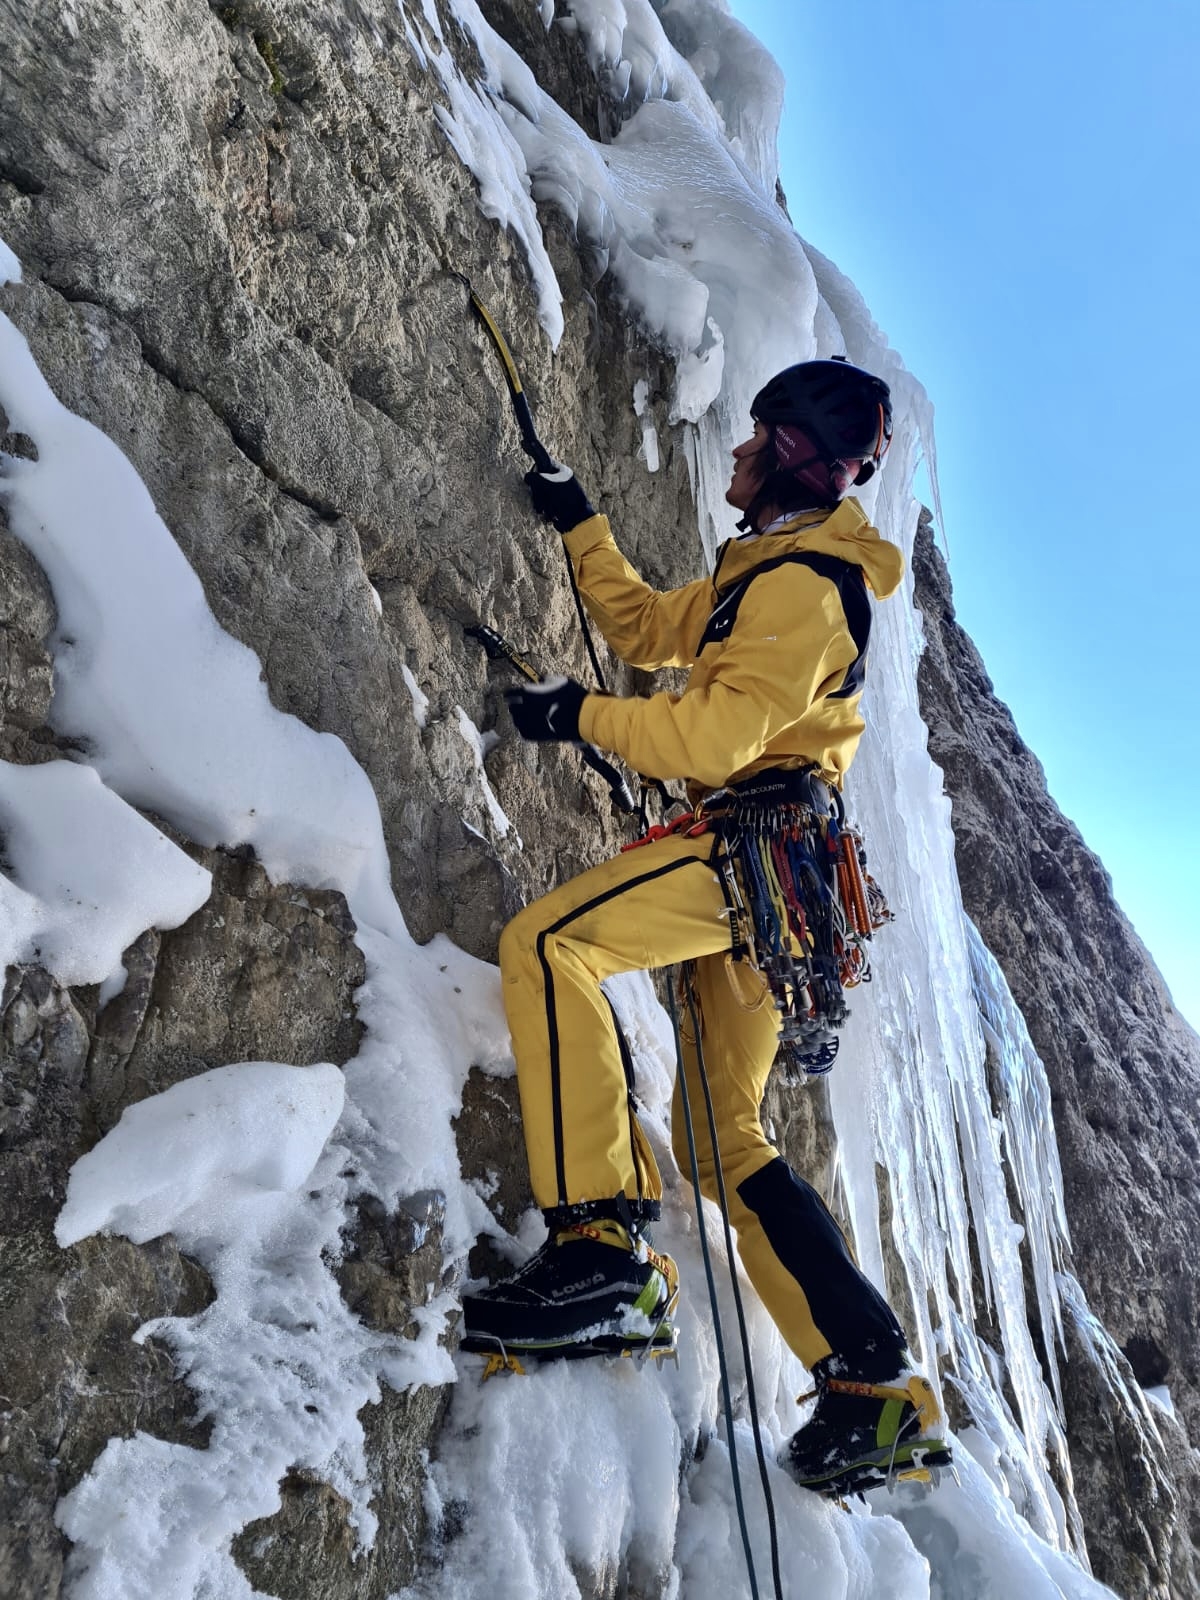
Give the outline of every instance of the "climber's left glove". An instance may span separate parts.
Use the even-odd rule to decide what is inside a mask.
[[[535,684],[528,684],[506,690],[505,698],[517,730],[524,739],[534,741],[580,741],[579,718],[583,701],[588,692],[579,683],[561,676],[554,676]]]

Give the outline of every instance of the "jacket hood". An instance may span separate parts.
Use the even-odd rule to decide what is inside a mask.
[[[802,512],[774,532],[734,542],[726,550],[720,565],[720,580],[722,584],[752,569],[762,561],[789,551],[811,551],[830,555],[861,567],[869,587],[880,600],[896,592],[904,573],[904,555],[896,545],[883,539],[867,519],[857,498],[847,497],[831,512]]]

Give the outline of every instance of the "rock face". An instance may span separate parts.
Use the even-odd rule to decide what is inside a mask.
[[[504,675],[462,631],[479,620],[498,623],[540,665],[586,670],[555,537],[532,530],[519,475],[521,456],[494,353],[472,319],[459,273],[470,274],[505,327],[556,446],[623,515],[625,548],[663,585],[699,571],[701,549],[638,556],[644,539],[691,507],[686,463],[666,445],[653,496],[631,493],[641,432],[627,398],[642,377],[665,440],[664,363],[636,343],[618,307],[590,299],[572,244],[551,228],[556,267],[574,310],[554,365],[516,247],[479,213],[473,182],[442,136],[394,4],[108,3],[82,11],[1,1],[5,91],[0,98],[0,235],[22,260],[23,282],[0,293],[56,394],[127,453],[199,577],[218,622],[259,654],[274,705],[344,740],[379,796],[397,895],[417,939],[440,931],[487,959],[511,910],[617,838],[604,789],[566,752],[542,760],[511,739],[487,758],[513,825],[506,835],[490,810],[465,718],[485,732],[495,723]],[[177,840],[215,875],[213,897],[183,928],[145,935],[125,954],[126,988],[100,1010],[95,989],[66,993],[36,968],[9,972],[3,1005],[3,1424],[0,1590],[12,1600],[45,1600],[59,1591],[67,1546],[53,1512],[112,1435],[150,1434],[204,1444],[165,1349],[130,1342],[143,1321],[201,1309],[206,1278],[165,1239],[145,1248],[100,1239],[60,1252],[51,1232],[71,1165],[135,1100],[230,1060],[346,1061],[358,1046],[354,993],[364,968],[341,896],[268,881],[257,863]],[[422,1452],[435,1436],[445,1402],[438,1390],[386,1394],[363,1415],[373,1476],[391,1513],[369,1558],[359,1558],[340,1496],[302,1471],[285,1479],[279,1515],[245,1529],[234,1554],[257,1587],[280,1596],[390,1594],[412,1578],[424,1527]],[[72,749],[49,725],[55,607],[49,583],[0,516],[0,759],[56,760]],[[415,1197],[398,1217],[362,1217],[339,1271],[346,1300],[369,1326],[397,1327],[442,1281],[435,1197]],[[590,127],[598,114],[579,44],[502,5],[497,25],[537,31],[564,92]],[[467,1169],[495,1144],[521,1173],[516,1108],[476,1121],[470,1103],[460,1134]],[[600,366],[613,375],[582,415],[568,376]],[[0,414],[0,449],[17,458],[33,451]],[[555,849],[524,858],[518,837],[555,839]],[[425,1205],[419,1245],[404,1220]]]
[[[143,1429],[166,1439],[202,1444],[205,1431],[191,1420],[193,1401],[185,1385],[175,1379],[170,1355],[152,1340],[136,1346],[131,1337],[143,1323],[158,1315],[191,1314],[205,1305],[207,1286],[203,1272],[180,1255],[168,1238],[139,1249],[122,1239],[90,1239],[64,1252],[56,1244],[52,1224],[65,1196],[68,1169],[83,1147],[89,1031],[87,1019],[74,1000],[39,968],[11,968],[0,1002],[3,1138],[0,1148],[0,1182],[5,1198],[0,1230],[0,1316],[3,1320],[4,1415],[0,1423],[0,1487],[5,1511],[0,1539],[0,1592],[28,1597],[59,1594],[66,1543],[53,1524],[55,1505],[89,1468],[110,1435]]]
[[[1193,1440],[1200,1430],[1198,1290],[1194,1240],[1200,1236],[1200,1149],[1194,1112],[1200,1089],[1200,1041],[1176,1011],[1152,961],[1113,899],[1107,872],[1048,794],[1041,765],[1020,738],[1009,710],[996,699],[981,657],[956,621],[949,578],[925,517],[916,544],[917,595],[927,640],[919,671],[922,712],[952,803],[958,872],[966,908],[1004,972],[1048,1072],[1076,1267],[1091,1306],[1124,1354],[1138,1386],[1169,1386],[1182,1423]],[[1162,1516],[1173,1493],[1154,1466],[1134,1467],[1141,1453],[1125,1434],[1107,1444],[1112,1407],[1101,1406],[1078,1349],[1064,1371],[1078,1491],[1096,1574],[1127,1594],[1136,1569],[1175,1595],[1196,1593],[1190,1557],[1200,1535],[1200,1503],[1179,1430],[1165,1423],[1182,1505]],[[1111,1538],[1113,1511],[1141,1504],[1123,1542]]]
[[[459,272],[471,276],[507,331],[551,443],[620,519],[621,546],[650,581],[665,588],[701,571],[699,541],[671,546],[661,529],[694,526],[687,464],[666,422],[669,363],[646,346],[563,225],[546,214],[547,245],[565,295],[566,333],[552,362],[520,252],[480,211],[473,182],[441,133],[394,1],[104,0],[86,7],[0,0],[0,235],[22,260],[25,279],[0,295],[59,398],[108,434],[133,461],[222,626],[257,652],[274,705],[344,740],[378,794],[397,895],[415,937],[441,932],[488,960],[514,907],[619,841],[603,789],[566,750],[538,753],[510,738],[487,752],[487,775],[509,814],[506,829],[489,803],[473,733],[495,728],[502,677],[463,629],[493,621],[541,666],[586,672],[556,539],[531,524],[518,476],[523,461],[493,352],[470,317]],[[162,1348],[130,1338],[148,1318],[199,1310],[210,1287],[168,1238],[143,1247],[101,1238],[59,1251],[52,1232],[71,1164],[135,1101],[215,1066],[246,1059],[344,1063],[357,1050],[363,960],[341,895],[269,880],[255,860],[177,840],[213,873],[213,896],[182,928],[144,935],[125,953],[126,988],[103,1007],[95,987],[66,991],[33,966],[7,973],[0,1024],[3,1303],[0,1591],[15,1600],[58,1595],[66,1549],[52,1512],[111,1436],[143,1431],[203,1446],[189,1396]],[[930,645],[924,678],[934,747],[956,799],[964,893],[1021,1002],[1052,1073],[1081,1277],[1142,1383],[1170,1382],[1181,1404],[1194,1404],[1196,1306],[1186,1247],[1196,1235],[1195,1047],[1109,898],[1103,873],[1039,790],[1040,776],[953,623],[948,591],[928,547],[921,566]],[[388,1392],[364,1416],[371,1470],[392,1513],[370,1557],[357,1560],[344,1500],[305,1470],[287,1475],[279,1514],[244,1529],[234,1553],[256,1587],[282,1597],[391,1594],[413,1580],[424,1532],[420,1457],[441,1424],[442,1394]],[[28,764],[72,753],[50,722],[55,599],[30,554],[0,525],[0,759]],[[439,1196],[422,1192],[390,1212],[361,1207],[337,1273],[344,1299],[369,1328],[403,1328],[442,1280]],[[1109,1475],[1076,1483],[1094,1532],[1114,1504],[1130,1507],[1107,1569],[1103,1538],[1092,1555],[1127,1595],[1189,1594],[1187,1525],[1146,1508],[1187,1496],[1151,1462],[1124,1486],[1108,1449]],[[578,36],[543,27],[532,5],[489,0],[492,25],[542,62],[538,75],[589,133],[617,126],[620,96],[597,89]],[[457,1131],[466,1176],[503,1175],[492,1205],[510,1223],[527,1203],[513,1084],[472,1074]],[[819,1173],[832,1143],[824,1099],[775,1099],[770,1112],[798,1166]],[[641,380],[662,447],[658,472],[646,473],[630,395]],[[1078,1440],[1104,1386],[1079,1362],[1081,1390],[1068,1396]],[[1000,853],[995,838],[1033,838],[1029,859]],[[30,441],[5,431],[4,453],[29,455]]]

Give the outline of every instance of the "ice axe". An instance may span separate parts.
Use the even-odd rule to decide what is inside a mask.
[[[567,470],[556,462],[537,434],[528,398],[524,391],[519,372],[505,337],[488,309],[464,274],[455,272],[468,290],[471,307],[487,333],[501,361],[513,411],[520,433],[522,448],[532,461],[537,472],[551,476],[556,474],[567,475]],[[605,681],[591,634],[571,562],[564,546],[571,589],[581,630],[599,692],[607,692]]]
[[[537,434],[528,398],[525,393],[515,361],[504,336],[488,309],[464,274],[457,274],[466,286],[472,308],[488,334],[501,360],[513,410],[521,437],[522,447],[533,463],[538,472],[552,474],[561,470]]]
[[[465,633],[481,643],[489,660],[509,662],[528,682],[539,683],[543,678],[532,665],[521,656],[510,642],[495,629],[482,623],[466,628]],[[621,773],[592,746],[579,741],[576,745],[582,760],[607,784],[614,807],[622,812],[633,813],[637,807],[629,785]]]

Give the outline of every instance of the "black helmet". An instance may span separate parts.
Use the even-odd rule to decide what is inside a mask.
[[[799,363],[777,374],[755,395],[750,412],[756,420],[773,427],[779,464],[785,471],[800,464],[798,449],[793,461],[787,428],[789,424],[800,430],[828,467],[838,461],[862,460],[862,465],[853,482],[858,485],[868,482],[885,455],[893,433],[890,391],[885,382],[841,357]]]

